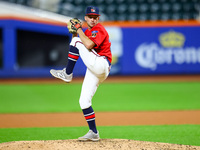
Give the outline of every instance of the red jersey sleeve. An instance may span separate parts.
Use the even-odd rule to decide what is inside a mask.
[[[94,34],[94,36],[90,37],[91,40],[95,42],[94,43],[97,45],[93,48],[95,49],[98,49],[101,44],[104,40],[106,36],[106,35],[103,30],[99,29],[100,30],[94,31],[92,31],[92,36]],[[94,32],[98,32],[96,33]],[[96,37],[95,35],[96,34]]]
[[[87,29],[85,32],[85,35],[95,43],[95,46],[93,48],[97,53],[98,54],[101,56],[106,56],[111,63],[112,59],[112,56],[110,48],[111,44],[109,40],[109,36],[106,30],[102,25],[98,23],[97,25],[90,30]]]
[[[98,25],[93,28],[92,29],[89,33],[88,31],[88,35],[86,31],[86,35],[95,43],[94,49],[98,49],[99,47],[106,37],[107,33],[106,35],[105,30],[102,30],[104,29],[100,27],[102,26],[98,26]]]

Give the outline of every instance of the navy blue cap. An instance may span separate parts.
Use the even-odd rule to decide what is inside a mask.
[[[99,8],[94,6],[89,6],[86,8],[86,12],[85,15],[95,15],[100,16],[99,12]]]

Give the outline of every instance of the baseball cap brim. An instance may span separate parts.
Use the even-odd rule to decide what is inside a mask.
[[[90,15],[101,16],[100,14],[93,13],[89,13],[87,14],[86,15],[86,16]]]

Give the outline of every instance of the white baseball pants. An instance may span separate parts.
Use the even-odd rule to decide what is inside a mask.
[[[80,97],[79,101],[81,109],[85,109],[90,107],[92,104],[92,98],[94,95],[97,89],[99,84],[105,80],[109,74],[109,65],[105,56],[101,56],[97,54],[94,50],[89,50],[84,46],[79,37],[74,37],[71,42],[70,45],[76,47],[79,51],[80,56],[82,59],[87,68],[83,83]]]

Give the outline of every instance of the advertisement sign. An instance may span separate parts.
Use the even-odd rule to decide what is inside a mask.
[[[123,50],[122,73],[125,74],[170,74],[191,73],[200,73],[200,27],[172,27],[174,28],[167,27],[151,28],[123,28]]]

